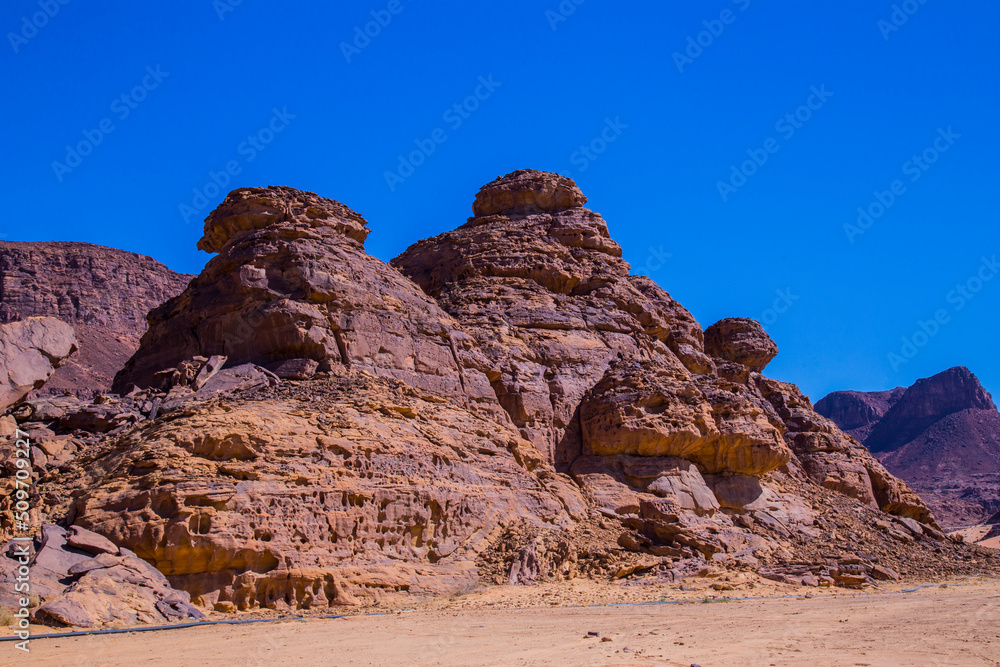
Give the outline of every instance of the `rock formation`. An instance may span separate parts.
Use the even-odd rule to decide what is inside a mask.
[[[698,463],[704,472],[761,476],[790,462],[793,451],[801,455],[804,472],[821,484],[876,506],[934,522],[920,500],[888,475],[879,463],[815,412],[795,387],[767,380],[759,374],[778,349],[756,321],[727,318],[703,332],[692,316],[652,281],[631,275],[601,216],[583,207],[586,199],[568,178],[525,169],[496,180],[480,189],[472,210],[477,215],[457,230],[415,244],[392,262],[433,297],[470,332],[500,372],[491,379],[498,398],[516,426],[559,469],[570,469],[586,489],[596,478],[578,471],[593,469],[592,456],[636,455],[678,457]]]
[[[709,327],[705,332],[705,349],[712,356],[743,365],[756,372],[761,372],[778,353],[777,345],[773,342],[758,322],[745,318],[727,318]]]
[[[843,431],[861,443],[865,442],[873,429],[889,409],[896,403],[906,390],[902,386],[891,390],[876,392],[839,391],[829,394],[816,403],[816,411],[834,421]]]
[[[38,541],[11,541],[0,554],[0,606],[11,609],[20,608],[19,595],[15,590],[21,560],[27,560],[30,573],[30,593],[45,601],[31,611],[32,621],[69,626],[95,627],[115,623],[133,626],[138,624],[203,618],[204,614],[190,604],[190,594],[174,589],[157,569],[127,549],[121,549],[102,536],[78,527],[67,530],[54,525],[44,525]]]
[[[831,418],[868,447],[892,473],[904,479],[922,494],[946,525],[955,527],[978,523],[1000,508],[1000,415],[992,399],[972,373],[964,367],[956,367],[917,382],[908,389],[899,388],[886,392],[869,393],[846,391],[832,393],[817,403],[817,409]]]
[[[338,365],[394,378],[462,402],[478,403],[485,410],[499,413],[485,371],[486,361],[452,319],[432,300],[395,270],[365,253],[363,243],[369,231],[365,219],[338,202],[284,187],[236,189],[207,219],[199,248],[218,253],[182,293],[149,313],[150,327],[136,353],[116,376],[114,390],[126,394],[132,386],[149,387],[157,383],[156,374],[194,356],[226,355],[229,364],[251,363],[277,367],[294,359],[316,362],[313,368],[326,372]]]
[[[115,394],[84,401],[63,397],[30,400],[13,412],[47,458],[33,461],[40,491],[38,518],[94,531],[151,563],[197,604],[221,610],[315,608],[452,592],[477,580],[520,583],[585,576],[609,579],[652,571],[671,581],[733,568],[809,585],[865,586],[886,578],[973,571],[967,547],[947,541],[924,504],[868,452],[815,411],[798,389],[760,373],[778,349],[756,322],[726,319],[704,333],[691,314],[648,278],[632,276],[601,215],[582,207],[587,200],[571,180],[526,169],[492,181],[477,194],[472,218],[456,230],[416,243],[388,266],[363,252],[368,223],[341,203],[286,187],[237,189],[207,218],[200,248],[218,253],[184,291],[153,311],[139,348],[114,380]],[[983,555],[978,570],[1000,565]]]
[[[0,385],[0,413],[6,412],[9,408],[24,399],[32,390],[40,388],[52,375],[79,348],[72,327],[51,317],[33,317],[26,320],[0,325]]]
[[[472,209],[477,215],[457,230],[417,243],[391,262],[461,323],[490,361],[490,380],[498,400],[523,435],[560,469],[565,469],[584,451],[577,412],[584,394],[599,382],[612,361],[620,357],[646,358],[664,351],[692,372],[709,372],[713,364],[704,352],[702,331],[691,314],[648,278],[629,275],[629,268],[600,215],[582,207],[586,199],[568,178],[525,169],[488,183],[479,191]]]
[[[177,274],[151,258],[121,250],[84,243],[62,242],[43,242],[37,243],[0,241],[0,324],[38,316],[54,317],[72,326],[79,341],[79,352],[50,378],[42,392],[49,394],[60,394],[67,390],[89,398],[96,391],[109,391],[113,376],[138,346],[139,339],[146,329],[146,312],[180,292],[191,277]]]

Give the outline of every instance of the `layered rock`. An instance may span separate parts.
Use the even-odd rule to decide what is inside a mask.
[[[102,536],[78,527],[67,530],[54,525],[45,525],[37,541],[12,541],[5,546],[0,554],[0,606],[15,610],[22,607],[15,585],[25,579],[18,574],[18,567],[26,561],[30,570],[30,593],[44,601],[30,611],[32,620],[43,623],[91,628],[115,623],[130,626],[145,623],[161,623],[178,620],[204,618],[204,613],[191,605],[189,593],[174,589],[157,569],[127,549],[121,549]]]
[[[499,401],[520,431],[556,466],[565,470],[584,450],[576,412],[586,391],[598,383],[613,359],[637,356],[655,350],[675,357],[695,372],[708,372],[713,365],[704,353],[702,331],[690,313],[647,278],[629,275],[629,268],[600,215],[581,206],[587,200],[571,180],[552,174],[523,169],[487,184],[479,191],[472,210],[477,214],[459,229],[416,243],[391,262],[441,304],[474,337],[495,370],[489,378]]]
[[[137,348],[140,337],[146,330],[146,312],[180,292],[191,277],[175,273],[152,258],[120,250],[84,243],[62,242],[0,242],[0,324],[41,316],[53,317],[72,325],[79,342],[79,352],[50,378],[42,392],[53,395],[68,391],[90,398],[94,391],[108,391],[114,375]]]
[[[486,362],[448,314],[394,269],[365,253],[362,244],[369,231],[363,218],[340,203],[315,194],[282,187],[236,189],[207,219],[199,248],[218,253],[182,293],[148,314],[150,326],[135,354],[115,378],[114,389],[120,393],[157,384],[156,374],[194,356],[226,356],[230,366],[250,362],[267,366],[293,360],[314,361],[321,372],[340,365],[394,378],[456,400],[481,404],[486,411],[495,410],[495,400],[484,369]]]
[[[803,563],[816,581],[858,586],[876,581],[875,562],[911,576],[930,563],[964,573],[966,552],[943,540],[925,506],[868,453],[817,413],[796,388],[760,375],[777,347],[752,321],[724,321],[712,329],[710,352],[696,320],[649,279],[632,276],[605,224],[569,178],[523,170],[483,186],[465,226],[415,245],[387,266],[363,252],[367,223],[340,203],[284,187],[236,189],[207,220],[201,248],[219,253],[184,292],[154,311],[139,350],[115,380],[119,395],[87,401],[31,400],[15,412],[36,440],[56,453],[38,466],[39,512],[101,534],[149,561],[200,604],[223,610],[343,605],[454,591],[479,578],[526,584],[548,577],[625,577],[654,568],[672,581],[732,567],[792,578],[782,566]]]
[[[79,344],[71,327],[63,322],[49,317],[34,317],[0,326],[0,413],[6,412],[9,408],[22,400],[33,390],[41,388],[57,369],[64,365],[71,355],[76,352]]]
[[[644,361],[614,362],[600,381],[585,396],[580,408],[580,418],[586,452],[595,455],[628,455],[678,457],[696,463],[703,472],[760,476],[787,463],[792,458],[779,429],[768,420],[768,414],[756,404],[748,388],[715,377],[696,380],[678,363],[668,367],[658,357]]]
[[[921,493],[948,526],[956,527],[973,524],[983,520],[1000,507],[1000,415],[992,399],[973,374],[965,367],[956,367],[929,378],[919,380],[908,389],[896,389],[891,392],[834,392],[818,403],[817,408],[843,427],[848,429],[876,455],[892,473],[904,479]]]
[[[796,386],[761,377],[757,379],[757,387],[775,409],[787,428],[784,439],[795,454],[795,462],[814,483],[856,499],[866,505],[900,516],[914,519],[936,527],[936,521],[925,503],[905,483],[888,472],[884,466],[861,445],[838,429],[834,423],[815,412],[809,400]]]
[[[569,470],[589,495],[604,507],[640,514],[645,533],[666,534],[657,510],[642,514],[642,508],[667,503],[683,517],[685,507],[646,494],[676,478],[676,459],[695,463],[703,474],[736,476],[744,488],[758,488],[745,499],[748,505],[768,493],[769,473],[797,475],[873,507],[934,523],[924,504],[870,455],[815,412],[796,387],[764,379],[759,373],[777,353],[777,347],[756,321],[737,318],[721,321],[703,333],[693,317],[653,282],[631,275],[601,216],[583,207],[586,200],[569,179],[540,172],[518,171],[483,186],[473,206],[474,217],[458,229],[415,244],[391,262],[441,303],[474,337],[501,373],[491,381],[501,403],[524,437],[531,440],[557,468]],[[652,486],[615,473],[623,457],[649,457],[648,469],[662,466]],[[780,510],[804,528],[813,521],[808,512],[792,512],[785,502]],[[681,531],[692,544],[699,529],[689,525]],[[739,551],[734,540],[727,550]]]
[[[373,377],[361,371],[338,368],[325,378],[269,390],[267,383],[246,391],[213,395],[211,384],[231,371],[223,370],[196,392],[177,402],[166,400],[156,422],[130,431],[89,463],[67,520],[100,533],[156,565],[174,585],[191,592],[199,603],[224,609],[316,607],[374,601],[397,594],[443,594],[469,584],[475,577],[471,562],[500,526],[522,521],[553,527],[569,527],[587,508],[573,484],[544,464],[535,449],[510,429],[394,380]]]

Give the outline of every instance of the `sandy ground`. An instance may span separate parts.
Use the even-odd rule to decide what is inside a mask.
[[[814,597],[707,602],[701,591],[678,603],[589,607],[556,606],[520,608],[502,608],[546,596],[544,589],[490,588],[455,600],[433,603],[411,612],[390,612],[382,615],[231,626],[217,626],[104,636],[32,640],[29,660],[9,644],[0,644],[0,664],[65,665],[464,665],[741,665],[808,665],[812,667],[850,665],[1000,665],[1000,583],[970,583],[920,589],[916,592],[834,593],[813,590]]]
[[[958,534],[962,535],[967,543],[974,544],[985,547],[996,549],[1000,549],[1000,536],[984,539],[994,527],[991,523],[990,525],[975,526],[955,531]]]

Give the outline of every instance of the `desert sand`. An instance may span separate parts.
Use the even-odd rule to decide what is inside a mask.
[[[462,665],[774,665],[850,666],[861,665],[1000,665],[1000,582],[966,582],[905,592],[898,590],[870,593],[813,591],[813,597],[795,596],[805,589],[753,590],[750,595],[785,594],[781,599],[732,599],[708,597],[709,590],[675,591],[670,603],[608,606],[561,606],[583,601],[600,592],[582,583],[577,587],[494,587],[413,610],[326,620],[316,619],[234,626],[223,625],[142,633],[33,640],[30,661],[34,665]],[[0,644],[1,664],[13,664],[13,647]]]

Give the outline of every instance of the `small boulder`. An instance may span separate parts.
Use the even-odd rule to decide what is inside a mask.
[[[119,548],[106,538],[96,533],[78,526],[73,526],[68,529],[66,533],[66,540],[69,545],[92,554],[97,555],[104,553],[115,555],[119,554]]]
[[[313,378],[318,368],[319,363],[313,359],[301,358],[296,358],[273,363],[265,367],[281,379],[302,380],[307,380]]]
[[[761,372],[778,353],[778,347],[758,322],[747,318],[725,318],[704,331],[706,352],[714,357],[741,364],[756,372]]]

